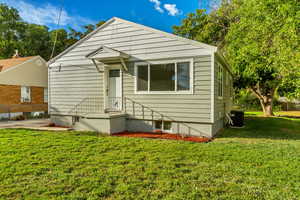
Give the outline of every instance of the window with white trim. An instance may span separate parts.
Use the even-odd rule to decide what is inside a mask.
[[[224,73],[222,65],[218,64],[218,73],[217,77],[218,87],[218,97],[223,97],[223,87]]]
[[[27,86],[22,86],[21,89],[21,100],[22,104],[24,102],[31,102],[31,88]]]
[[[44,103],[48,103],[48,88],[44,88]]]
[[[181,61],[179,62],[173,62],[153,64],[136,64],[136,91],[139,92],[153,93],[160,92],[190,92],[192,89],[192,81],[191,79],[192,75],[192,71],[191,67],[192,63],[191,61]]]
[[[158,120],[156,121],[155,121],[154,125],[154,129],[157,130],[159,130],[167,132],[171,132],[172,130],[172,122],[168,121]]]

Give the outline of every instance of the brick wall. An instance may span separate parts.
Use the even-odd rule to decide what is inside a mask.
[[[41,87],[36,87],[32,86],[31,89],[31,102],[22,103],[21,100],[21,86],[7,85],[0,85],[0,113],[4,113],[8,110],[10,110],[10,112],[22,112],[43,111],[47,111],[48,105],[47,107],[47,103],[44,103],[44,89]]]
[[[44,88],[40,87],[31,87],[31,104],[44,104]]]
[[[21,92],[21,88],[20,86],[4,85],[0,85],[0,104],[10,105],[13,104],[20,104]]]

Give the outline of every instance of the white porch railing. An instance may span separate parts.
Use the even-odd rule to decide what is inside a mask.
[[[110,111],[122,111],[122,99],[123,101],[122,97],[107,97],[107,110]]]
[[[77,116],[82,115],[94,113],[99,113],[103,112],[103,100],[102,98],[94,97],[87,97],[83,99],[70,110],[69,113],[70,114]]]

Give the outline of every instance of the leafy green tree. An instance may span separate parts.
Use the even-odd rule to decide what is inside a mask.
[[[19,15],[17,10],[8,6],[4,4],[0,4],[0,58],[4,58],[11,57],[16,49],[19,47],[18,40],[19,42],[20,37],[19,33],[23,31],[24,29],[24,25]]]
[[[273,116],[272,106],[275,92],[281,87],[284,87],[286,83],[299,80],[300,61],[299,42],[299,31],[297,34],[297,27],[299,28],[299,9],[299,2],[292,0],[283,1],[279,0],[266,0],[262,1],[256,0],[248,0],[243,2],[239,8],[234,11],[239,18],[238,23],[232,23],[226,37],[225,54],[239,80],[240,88],[249,88],[257,97],[260,101],[263,110],[266,116]],[[290,91],[282,92],[286,96],[292,96],[291,92],[293,93],[298,89],[294,88],[294,92]]]
[[[104,21],[100,21],[96,24],[95,25],[91,24],[88,24],[81,27],[84,29],[81,33],[81,31],[76,31],[75,29],[71,28],[69,28],[69,37],[75,41],[76,40],[82,39],[83,38],[90,33],[100,26],[106,22]]]
[[[238,89],[250,89],[260,101],[262,109],[267,117],[273,115],[272,107],[275,92],[278,91],[282,95],[292,98],[300,97],[300,76],[299,33],[300,5],[297,0],[266,0],[262,1],[258,0],[232,0],[230,1],[224,1],[218,9],[208,14],[200,10],[184,19],[181,26],[174,27],[174,32],[180,35],[218,46],[226,57],[235,75],[235,82]]]
[[[49,59],[50,51],[51,53],[51,48],[49,48],[51,45],[50,40],[51,42],[48,27],[40,25],[32,24],[28,24],[26,23],[24,31],[22,35],[21,41],[19,41],[19,49],[22,54],[22,56],[26,56],[39,55],[45,59]]]
[[[224,0],[221,5],[218,9],[214,10],[208,14],[205,9],[198,9],[193,13],[188,14],[186,18],[182,20],[181,25],[179,26],[173,26],[174,34],[175,34],[191,39],[203,42],[209,44],[218,46],[218,47],[223,50],[225,37],[228,31],[231,24],[237,22],[238,18],[233,11],[240,5],[240,0],[235,0],[227,1],[229,0]]]
[[[69,37],[69,33],[64,29],[58,29],[50,31],[50,42],[51,52],[54,44],[55,39],[56,41],[53,57],[57,55],[73,44],[78,41],[78,39],[74,39]],[[57,36],[57,40],[56,38]],[[50,54],[49,55],[50,57]]]

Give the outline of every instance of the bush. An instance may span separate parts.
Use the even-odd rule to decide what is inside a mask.
[[[25,116],[24,115],[21,115],[13,117],[12,116],[11,120],[17,120],[15,121],[25,120]]]

